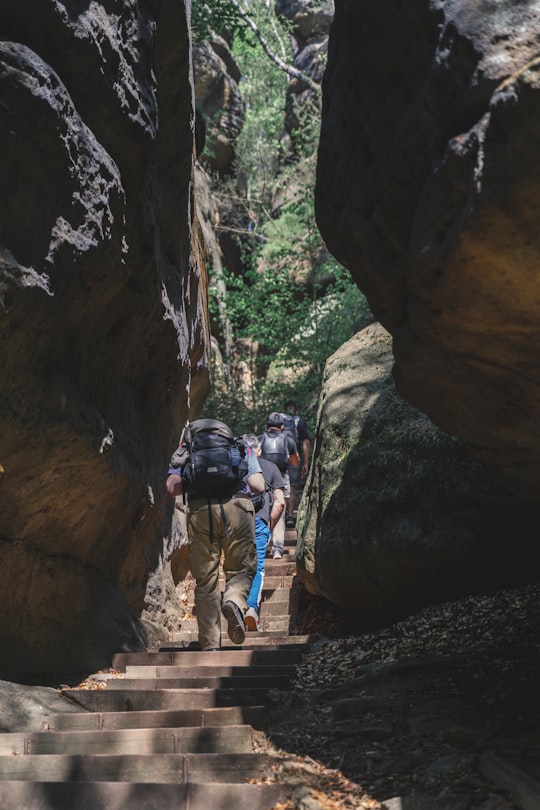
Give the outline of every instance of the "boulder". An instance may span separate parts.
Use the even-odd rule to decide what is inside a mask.
[[[540,511],[510,492],[496,476],[472,460],[465,442],[438,429],[426,415],[408,405],[396,391],[392,377],[392,338],[378,322],[359,331],[326,362],[310,469],[298,511],[297,573],[309,592],[325,598],[343,609],[354,630],[373,628],[407,616],[425,606],[514,583],[535,581],[534,547]]]

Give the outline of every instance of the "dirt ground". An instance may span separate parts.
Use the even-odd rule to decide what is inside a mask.
[[[307,601],[308,620],[322,636],[300,668],[294,690],[276,695],[267,734],[259,743],[283,759],[281,778],[299,784],[289,807],[310,810],[321,808],[387,808],[391,810],[511,810],[540,810],[540,586],[529,586],[431,607],[384,630],[359,636],[340,636],[339,616],[320,600]]]

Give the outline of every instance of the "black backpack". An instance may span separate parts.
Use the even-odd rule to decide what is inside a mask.
[[[283,420],[283,432],[291,436],[298,447],[298,423],[300,418],[299,415],[294,415],[286,413],[282,413],[281,416]]]
[[[289,453],[287,440],[287,436],[281,431],[273,431],[264,433],[261,439],[261,456],[269,461],[273,462],[282,473],[286,471],[289,458]]]
[[[228,497],[242,488],[242,479],[247,475],[248,469],[245,446],[242,438],[235,437],[231,429],[223,421],[211,419],[199,419],[186,426],[184,440],[189,458],[182,471],[183,486],[186,491],[208,496],[221,496]]]

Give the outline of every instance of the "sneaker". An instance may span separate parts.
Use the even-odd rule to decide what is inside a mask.
[[[273,553],[273,559],[282,559],[282,552],[276,549]]]
[[[222,613],[228,624],[227,632],[229,637],[233,644],[239,645],[243,644],[245,637],[245,625],[241,610],[233,601],[226,601],[222,606]]]
[[[246,629],[249,631],[259,631],[260,623],[259,616],[257,612],[253,607],[249,607],[245,615],[245,619]]]
[[[294,528],[296,523],[296,520],[294,516],[287,516],[285,522],[286,528]]]

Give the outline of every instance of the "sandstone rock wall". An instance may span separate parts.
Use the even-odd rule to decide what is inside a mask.
[[[499,469],[516,489],[537,500],[540,495],[540,373],[538,365],[540,306],[540,232],[537,227],[540,203],[540,171],[536,158],[540,134],[540,13],[537,2],[487,3],[480,0],[463,1],[337,0],[325,79],[317,190],[317,215],[322,234],[332,253],[347,266],[368,298],[376,318],[392,333],[396,383],[403,396],[447,431],[463,438],[476,449],[476,457]]]
[[[312,594],[322,596],[343,609],[348,623],[356,630],[365,630],[405,617],[427,605],[537,579],[535,559],[538,509],[507,491],[483,465],[471,463],[466,443],[439,430],[427,416],[406,404],[395,390],[391,372],[393,361],[391,335],[376,322],[360,331],[327,361],[320,400],[311,466],[299,509],[297,557],[299,577]]]
[[[195,44],[193,54],[194,66],[195,96],[199,113],[203,120],[206,136],[206,148],[202,160],[210,169],[222,172],[229,170],[235,155],[235,140],[242,129],[245,116],[245,103],[238,86],[241,77],[239,68],[233,57],[227,41],[222,37],[215,34],[209,39]]]
[[[0,192],[0,463],[0,555],[3,615],[0,625],[0,677],[31,680],[58,673],[93,671],[107,665],[112,650],[140,648],[144,642],[144,625],[134,618],[143,610],[148,574],[159,566],[173,508],[163,494],[168,460],[192,402],[200,401],[207,385],[208,327],[204,313],[205,280],[191,251],[194,109],[188,26],[189,5],[175,0],[63,3],[58,0],[3,1],[0,8]]]

